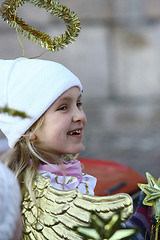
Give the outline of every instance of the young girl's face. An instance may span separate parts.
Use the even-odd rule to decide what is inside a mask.
[[[42,149],[50,153],[61,155],[64,154],[72,154],[79,153],[83,148],[82,137],[84,132],[84,128],[87,120],[82,108],[81,97],[80,91],[78,87],[72,87],[61,95],[47,110],[44,115],[44,121],[40,127],[35,134],[35,137],[39,144]]]

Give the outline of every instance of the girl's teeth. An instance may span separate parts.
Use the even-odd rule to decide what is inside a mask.
[[[69,132],[68,135],[79,134],[81,133],[81,130],[75,130],[77,131]]]

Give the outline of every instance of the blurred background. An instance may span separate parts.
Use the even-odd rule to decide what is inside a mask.
[[[86,128],[86,149],[81,153],[80,157],[104,159],[125,164],[131,167],[143,175],[148,171],[156,178],[160,177],[160,169],[159,164],[160,160],[160,69],[159,65],[160,57],[160,0],[154,0],[65,0],[60,2],[67,6],[77,13],[81,21],[81,31],[77,41],[70,45],[62,51],[54,53],[48,52],[41,56],[41,58],[60,62],[66,66],[80,78],[84,88],[83,106],[88,119],[88,124]],[[64,22],[32,4],[26,3],[24,6],[18,9],[18,16],[23,18],[27,23],[52,36],[57,36],[66,30]],[[16,31],[9,27],[6,22],[0,21],[0,59],[13,59],[22,56],[22,48],[17,39]],[[31,57],[39,55],[43,52],[43,49],[22,37],[20,37],[25,49],[25,57]],[[2,133],[0,133],[0,152],[7,150],[7,143]]]

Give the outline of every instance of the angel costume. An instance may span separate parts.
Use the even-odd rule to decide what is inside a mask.
[[[107,197],[99,197],[88,195],[89,194],[93,194],[93,190],[96,183],[96,179],[89,175],[82,173],[80,161],[77,160],[65,163],[66,174],[65,183],[63,184],[63,175],[58,165],[51,167],[47,165],[40,165],[33,186],[33,190],[35,194],[35,201],[33,201],[26,188],[25,184],[23,184],[22,189],[23,200],[22,203],[22,214],[24,226],[23,240],[44,240],[49,239],[60,240],[64,239],[69,240],[80,240],[84,239],[74,231],[74,227],[81,225],[82,226],[88,226],[91,212],[95,211],[106,219],[110,218],[116,211],[121,210],[121,220],[124,221],[130,217],[132,213],[132,200],[130,196],[126,194],[119,194]],[[30,167],[29,166],[25,173],[26,174]],[[64,185],[64,190],[62,190]]]

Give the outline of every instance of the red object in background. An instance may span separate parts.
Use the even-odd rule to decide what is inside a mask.
[[[104,160],[79,158],[78,160],[84,165],[84,167],[83,172],[91,175],[97,178],[97,184],[95,190],[95,195],[99,196],[103,196],[110,195],[118,193],[127,193],[133,196],[138,192],[140,192],[140,190],[137,184],[138,183],[147,183],[146,178],[142,176],[134,170],[127,166],[122,164]]]

